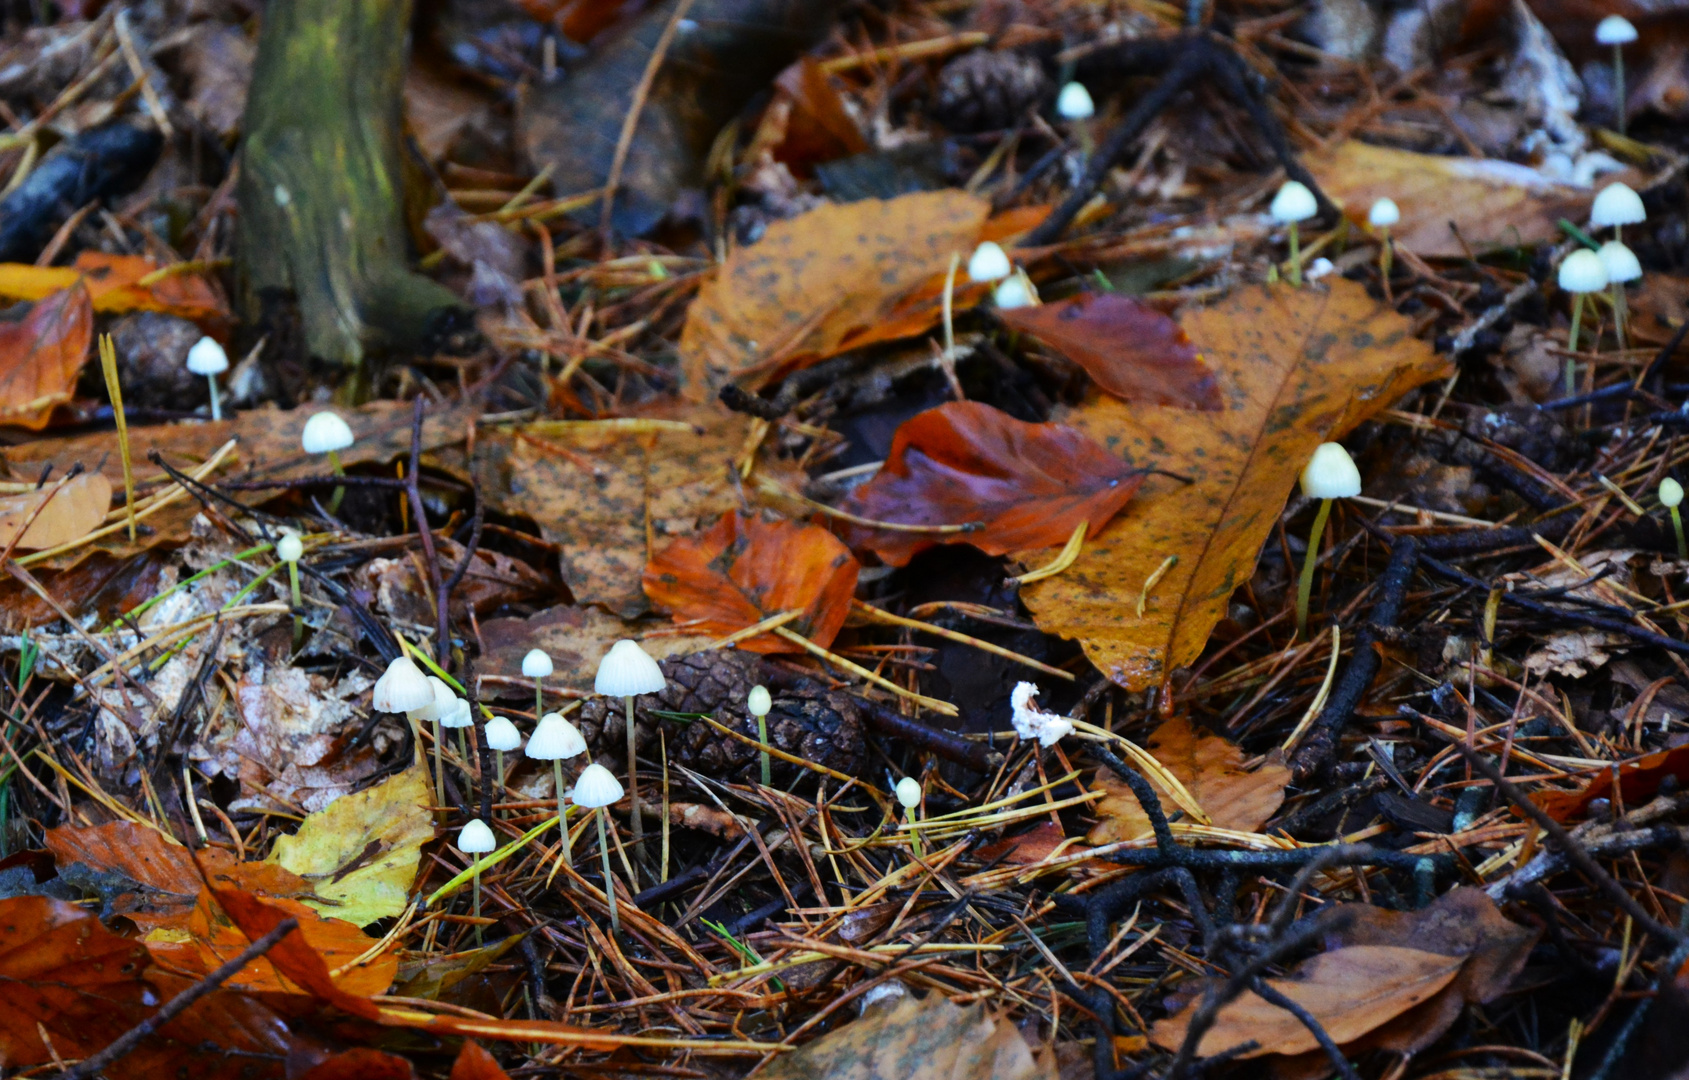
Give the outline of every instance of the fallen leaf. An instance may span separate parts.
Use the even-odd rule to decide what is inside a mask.
[[[1392,197],[1400,208],[1401,221],[1389,230],[1394,244],[1419,256],[1463,258],[1496,247],[1525,247],[1560,239],[1559,219],[1584,220],[1592,191],[1556,183],[1530,167],[1498,159],[1455,157],[1417,153],[1349,139],[1328,154],[1311,157],[1305,163],[1327,195],[1357,224],[1364,224],[1372,203],[1381,197]]]
[[[843,543],[829,531],[811,524],[735,512],[723,515],[709,531],[674,541],[657,553],[643,571],[646,595],[692,632],[724,637],[784,611],[801,608],[805,612],[787,626],[823,648],[829,647],[846,618],[860,568]],[[771,633],[740,641],[736,647],[763,654],[801,651],[801,647]]]
[[[1182,325],[1214,369],[1226,408],[1215,413],[1133,404],[1095,394],[1065,416],[1068,422],[1139,466],[1166,469],[1192,482],[1152,476],[1124,514],[1088,543],[1069,570],[1028,586],[1021,596],[1044,632],[1080,639],[1088,658],[1115,681],[1136,690],[1159,684],[1174,668],[1189,664],[1200,653],[1236,586],[1248,578],[1302,468],[1318,443],[1339,437],[1413,387],[1447,372],[1446,363],[1412,335],[1411,323],[1346,279],[1335,279],[1325,288],[1248,287],[1187,317]],[[1178,556],[1147,596],[1143,616],[1135,615],[1136,601],[1168,556]],[[1042,565],[1054,551],[1019,554],[1026,565]]]
[[[44,267],[15,263],[0,263],[0,297],[37,301],[59,291],[71,289],[80,282],[85,285],[95,313],[116,314],[139,310],[162,312],[207,325],[227,323],[231,313],[201,275],[190,273],[173,273],[143,287],[139,282],[162,268],[158,263],[143,257],[84,250],[70,267]]]
[[[521,943],[525,935],[511,935],[494,944],[464,952],[435,957],[420,954],[424,958],[402,961],[397,975],[398,983],[393,992],[398,996],[438,1000],[448,991],[483,971]]]
[[[298,1080],[413,1080],[416,1074],[413,1065],[404,1057],[367,1047],[352,1047],[319,1062],[301,1075]]]
[[[402,913],[407,906],[409,889],[416,876],[423,843],[434,839],[430,785],[425,768],[416,764],[371,787],[339,797],[308,816],[293,836],[278,836],[268,860],[312,883],[314,894],[303,901],[322,914],[360,926]]]
[[[478,483],[491,510],[534,520],[545,540],[558,545],[561,574],[577,604],[601,604],[622,617],[636,617],[650,608],[641,583],[650,538],[661,544],[670,537],[691,535],[702,523],[743,505],[733,464],[744,448],[751,420],[714,405],[656,409],[651,416],[625,421],[543,423],[479,433],[473,464],[466,469],[460,450],[433,455],[429,462]],[[801,488],[803,474],[789,465],[758,459],[757,472]],[[660,426],[639,426],[642,420],[660,420]]]
[[[1062,301],[1001,311],[1000,316],[1009,327],[1031,334],[1081,366],[1102,390],[1124,400],[1210,411],[1221,408],[1220,394],[1213,375],[1184,331],[1170,316],[1133,297],[1116,293],[1086,293]]]
[[[1339,1046],[1352,1042],[1433,996],[1454,980],[1465,959],[1394,946],[1362,945],[1322,953],[1299,965],[1291,978],[1266,980],[1268,985],[1308,1010]],[[1270,1054],[1293,1055],[1320,1048],[1308,1028],[1293,1014],[1248,991],[1220,1008],[1214,1023],[1199,1040],[1198,1055],[1208,1057],[1253,1041],[1257,1046],[1238,1055],[1241,1060]],[[1190,1021],[1200,1004],[1200,995],[1177,1014],[1152,1025],[1150,1040],[1165,1049],[1176,1050],[1182,1043]]]
[[[871,1010],[867,1015],[790,1054],[775,1059],[759,1074],[765,1080],[1056,1080],[1050,1062],[1041,1067],[1012,1023],[991,1016],[981,1002],[960,1008],[935,991],[922,1000],[908,995],[895,1006]]]
[[[46,426],[55,407],[69,401],[89,351],[93,330],[92,309],[87,288],[73,280],[68,286],[44,295],[21,321],[0,323],[0,423],[38,430]]]
[[[716,636],[689,634],[646,635],[653,627],[621,618],[594,606],[559,605],[524,618],[506,617],[481,622],[482,653],[476,671],[483,684],[478,693],[484,697],[497,696],[510,685],[520,685],[519,697],[532,698],[531,679],[521,675],[522,660],[531,649],[540,648],[552,658],[555,674],[546,680],[546,687],[562,686],[590,694],[598,662],[616,641],[626,638],[638,640],[649,655],[658,660],[708,647]]]
[[[1365,946],[1396,946],[1465,960],[1456,978],[1434,996],[1368,1033],[1353,1046],[1353,1050],[1380,1049],[1411,1055],[1431,1045],[1454,1024],[1467,1004],[1485,1004],[1505,993],[1523,969],[1541,932],[1508,921],[1482,889],[1462,885],[1443,894],[1427,907],[1414,911],[1392,911],[1364,904],[1332,904],[1318,914],[1333,927],[1324,940],[1328,950]]]
[[[722,383],[736,380],[753,389],[830,352],[853,331],[873,326],[904,296],[935,274],[944,274],[954,253],[965,259],[975,245],[990,208],[985,200],[954,189],[914,193],[891,199],[825,205],[771,226],[756,244],[735,249],[712,280],[705,282],[689,311],[679,344],[689,393],[700,398]]]
[[[1244,755],[1239,747],[1212,733],[1197,730],[1186,716],[1178,715],[1158,727],[1149,737],[1144,747],[1184,785],[1217,828],[1253,833],[1272,817],[1284,800],[1284,791],[1292,775],[1281,760],[1269,760],[1252,772],[1243,770]],[[1151,835],[1150,822],[1129,787],[1107,770],[1099,770],[1095,784],[1109,794],[1091,807],[1098,820],[1085,839],[1097,846]],[[1147,773],[1165,807],[1171,807],[1170,795]]]
[[[870,520],[912,525],[980,525],[975,531],[947,534],[885,530],[841,521],[836,530],[854,548],[868,548],[890,565],[903,566],[918,552],[944,542],[965,542],[993,555],[1064,542],[1080,522],[1089,522],[1088,535],[1094,536],[1131,499],[1143,482],[1143,474],[1073,427],[1055,423],[1036,424],[1017,420],[990,406],[973,402],[948,403],[917,415],[899,426],[884,464],[872,480],[853,491],[841,504],[843,510]]]
[[[1626,649],[1631,639],[1615,632],[1589,628],[1552,630],[1540,637],[1524,658],[1524,668],[1539,677],[1550,673],[1571,678],[1580,678],[1602,667],[1611,659],[1613,652]]]
[[[1689,743],[1641,756],[1618,764],[1620,793],[1625,807],[1640,806],[1655,797],[1668,777],[1679,783],[1689,780]],[[1539,791],[1532,794],[1531,799],[1559,823],[1583,817],[1594,800],[1612,798],[1612,766],[1604,766],[1591,772],[1581,788],[1574,791]]]
[[[112,484],[103,474],[85,472],[60,484],[52,483],[34,492],[0,497],[0,548],[12,543],[21,528],[23,534],[16,542],[16,549],[28,551],[52,547],[80,539],[101,525],[111,508]]]
[[[1004,863],[1015,865],[1033,865],[1064,854],[1076,854],[1084,850],[1076,837],[1067,837],[1059,824],[1049,821],[1042,821],[1031,829],[980,848],[978,857],[987,864]]]
[[[465,1040],[455,1061],[448,1080],[509,1080],[508,1076],[489,1052],[472,1040]]]

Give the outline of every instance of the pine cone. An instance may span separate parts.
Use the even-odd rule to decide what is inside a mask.
[[[1015,125],[1026,113],[1049,93],[1050,85],[1041,65],[1034,59],[1012,52],[997,52],[981,49],[963,55],[947,63],[939,73],[937,90],[931,109],[933,118],[950,130],[961,134],[1004,129]]]
[[[862,714],[854,698],[805,679],[774,678],[756,655],[737,650],[717,650],[661,660],[668,686],[663,692],[636,698],[636,740],[641,756],[654,761],[658,755],[658,727],[662,730],[669,760],[711,777],[745,779],[759,776],[760,756],[755,749],[716,730],[707,723],[653,716],[652,711],[709,715],[718,723],[756,739],[758,725],[745,706],[749,692],[758,683],[769,684],[775,700],[767,721],[769,743],[782,751],[848,775],[858,775],[867,763]],[[619,701],[596,698],[584,702],[577,721],[597,760],[618,773],[626,769],[625,706]],[[775,758],[772,765],[776,781],[792,782],[806,771]]]

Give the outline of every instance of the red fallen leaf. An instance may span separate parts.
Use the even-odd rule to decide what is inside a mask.
[[[93,311],[87,287],[74,281],[68,289],[45,296],[18,322],[0,323],[0,422],[39,430],[48,423],[55,406],[69,401],[89,349],[93,331]]]
[[[996,861],[1016,865],[1037,864],[1058,854],[1076,854],[1086,850],[1080,838],[1066,836],[1061,826],[1051,821],[1043,821],[1031,829],[1015,836],[1009,837],[979,849],[979,858],[988,863]]]
[[[644,569],[643,584],[647,596],[695,633],[726,636],[783,611],[801,607],[805,613],[787,625],[823,648],[830,645],[844,621],[860,567],[842,542],[819,526],[785,520],[772,521],[736,512],[723,515],[707,532],[678,540],[656,554]],[[765,654],[799,651],[799,647],[771,633],[741,641],[737,647]]]
[[[1689,744],[1656,752],[1621,763],[1618,768],[1620,793],[1625,807],[1633,807],[1652,799],[1668,775],[1681,782],[1689,779]],[[1547,791],[1533,794],[1531,799],[1559,823],[1582,816],[1594,800],[1611,797],[1613,769],[1604,768],[1594,774],[1587,784],[1579,791]]]
[[[450,1073],[449,1080],[509,1080],[507,1073],[502,1069],[490,1053],[472,1040],[465,1040]]]
[[[912,525],[980,524],[976,531],[948,534],[895,531],[841,522],[835,528],[853,548],[868,548],[890,565],[903,566],[918,552],[942,542],[967,542],[993,556],[1064,544],[1080,522],[1088,522],[1087,535],[1093,536],[1124,507],[1142,484],[1143,474],[1076,429],[1058,423],[1025,423],[981,403],[957,402],[930,409],[906,421],[895,434],[887,460],[873,480],[855,490],[840,505],[851,514],[876,521]]]
[[[1133,297],[1112,293],[1092,293],[1044,305],[1005,310],[998,313],[1009,327],[1031,334],[1080,365],[1104,391],[1124,400],[1215,412],[1223,406],[1213,371],[1202,361],[1200,352],[1173,318]]]
[[[336,1054],[318,1063],[302,1075],[298,1080],[413,1080],[416,1074],[411,1063],[405,1058],[367,1047],[355,1047]]]

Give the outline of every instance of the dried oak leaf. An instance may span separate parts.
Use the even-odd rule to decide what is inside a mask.
[[[689,394],[701,397],[724,382],[736,381],[753,390],[784,373],[826,356],[854,331],[869,328],[886,316],[900,299],[933,276],[945,273],[954,253],[965,258],[977,242],[989,211],[989,202],[957,189],[823,206],[771,226],[756,244],[735,249],[712,280],[706,281],[689,310],[679,346]]]
[[[1357,224],[1364,223],[1371,205],[1380,197],[1392,197],[1400,208],[1401,220],[1389,230],[1393,243],[1422,257],[1467,257],[1495,246],[1518,247],[1560,238],[1559,219],[1582,220],[1587,213],[1590,190],[1556,183],[1532,168],[1502,160],[1431,155],[1348,140],[1329,153],[1308,158],[1307,166],[1328,196]]]
[[[1093,536],[1136,494],[1145,476],[1078,429],[1057,423],[1027,423],[981,403],[959,401],[928,410],[903,423],[894,435],[887,459],[875,478],[852,492],[840,505],[851,514],[876,521],[923,526],[977,524],[975,531],[951,534],[894,531],[840,521],[836,530],[854,548],[868,548],[890,565],[903,566],[917,553],[942,542],[967,542],[993,556],[1065,542],[1080,522],[1089,522],[1088,535]]]
[[[1052,1059],[1036,1060],[1018,1031],[1006,1020],[992,1017],[982,1002],[960,1008],[936,992],[921,1000],[908,995],[895,1006],[870,1010],[864,1017],[823,1037],[793,1053],[776,1059],[759,1074],[766,1080],[1056,1080]]]
[[[736,512],[723,515],[708,531],[674,541],[656,554],[645,568],[643,582],[648,597],[693,632],[722,638],[784,611],[801,608],[805,612],[787,626],[824,648],[830,646],[847,615],[860,567],[842,542],[829,531],[811,524]],[[763,634],[738,642],[738,648],[764,654],[801,651],[801,647],[773,634]]]
[[[102,473],[84,473],[57,484],[51,484],[36,491],[0,497],[0,548],[10,544],[21,528],[23,534],[16,542],[16,549],[28,551],[48,548],[80,539],[103,524],[111,506],[112,484]]]
[[[56,406],[69,401],[89,351],[93,330],[93,311],[87,288],[75,279],[64,288],[44,295],[21,321],[0,323],[0,423],[39,430],[46,426]]]
[[[1009,327],[1031,334],[1081,366],[1102,390],[1127,401],[1213,411],[1221,408],[1221,397],[1213,373],[1179,324],[1163,312],[1131,296],[1115,293],[1089,293],[1048,304],[1003,310],[999,315]]]
[[[1196,728],[1186,716],[1179,715],[1157,727],[1145,743],[1146,749],[1183,784],[1217,828],[1253,833],[1272,817],[1284,800],[1284,790],[1291,778],[1290,770],[1278,759],[1269,760],[1252,772],[1243,770],[1244,755],[1239,747],[1216,735]],[[1091,808],[1099,820],[1086,837],[1089,844],[1098,845],[1148,836],[1153,831],[1131,789],[1104,769],[1097,774],[1096,785],[1108,794]],[[1170,805],[1168,793],[1146,773],[1166,807]]]
[[[1297,967],[1290,978],[1266,980],[1268,985],[1308,1010],[1339,1046],[1350,1044],[1436,995],[1456,978],[1465,959],[1397,946],[1361,945],[1324,952]],[[1311,1032],[1294,1014],[1248,991],[1220,1008],[1214,1023],[1201,1037],[1197,1053],[1205,1058],[1253,1041],[1257,1046],[1238,1055],[1243,1060],[1271,1054],[1296,1055],[1320,1049]],[[1201,1000],[1200,994],[1175,1015],[1152,1025],[1151,1042],[1168,1050],[1178,1050]]]
[[[1154,685],[1199,655],[1236,586],[1247,579],[1304,465],[1318,443],[1339,437],[1407,391],[1446,372],[1446,363],[1412,333],[1412,324],[1350,281],[1337,278],[1323,288],[1248,287],[1186,317],[1182,325],[1213,367],[1225,407],[1219,412],[1198,412],[1092,396],[1064,417],[1069,424],[1140,466],[1167,469],[1191,482],[1151,476],[1125,513],[1089,541],[1069,570],[1028,586],[1022,594],[1041,630],[1080,641],[1092,662],[1113,680],[1134,690]],[[1147,581],[1170,555],[1177,557],[1145,599],[1144,615],[1134,613]],[[1047,551],[1019,555],[1029,565],[1040,565],[1054,556]]]

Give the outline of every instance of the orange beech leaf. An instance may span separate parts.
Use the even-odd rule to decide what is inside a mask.
[[[466,1039],[452,1067],[449,1080],[509,1080],[508,1075],[488,1051],[472,1040]]]
[[[908,420],[896,432],[886,462],[872,481],[855,490],[841,505],[849,513],[875,521],[926,526],[978,523],[976,531],[949,534],[895,531],[842,522],[836,528],[852,547],[865,547],[893,566],[905,565],[917,552],[943,542],[967,542],[994,556],[1064,543],[1081,522],[1088,522],[1092,537],[1130,501],[1144,475],[1078,430],[1061,424],[1023,422],[983,403],[959,402],[933,408]]]
[[[413,1065],[405,1058],[368,1047],[353,1047],[319,1062],[302,1075],[298,1080],[413,1080],[416,1074]]]
[[[1653,798],[1668,776],[1679,782],[1689,779],[1689,744],[1653,752],[1618,764],[1616,769],[1623,805],[1629,807],[1639,806]],[[1581,817],[1595,799],[1611,798],[1614,767],[1606,766],[1594,771],[1582,788],[1573,791],[1549,790],[1533,793],[1531,799],[1559,823]]]
[[[1084,368],[1101,389],[1123,400],[1211,411],[1220,409],[1222,402],[1213,371],[1202,361],[1200,352],[1173,318],[1131,296],[1097,292],[1043,305],[999,311],[1000,316],[1009,327],[1031,334]]]
[[[21,321],[0,323],[0,423],[40,430],[47,424],[55,406],[69,401],[92,341],[93,315],[88,288],[73,280],[66,289],[43,297]]]
[[[800,607],[805,612],[788,626],[823,647],[830,645],[845,619],[860,568],[842,541],[819,526],[785,520],[771,521],[737,512],[723,515],[709,531],[676,541],[655,555],[645,569],[643,581],[647,596],[694,632],[721,638],[784,611]],[[738,643],[740,648],[765,654],[798,651],[798,646],[768,633]]]
[[[231,313],[202,276],[190,273],[172,274],[143,287],[139,282],[162,268],[144,257],[84,251],[71,267],[38,267],[24,264],[0,263],[0,296],[37,301],[57,292],[73,288],[79,281],[85,285],[95,311],[106,315],[138,310],[163,312],[201,323],[226,321]]]

